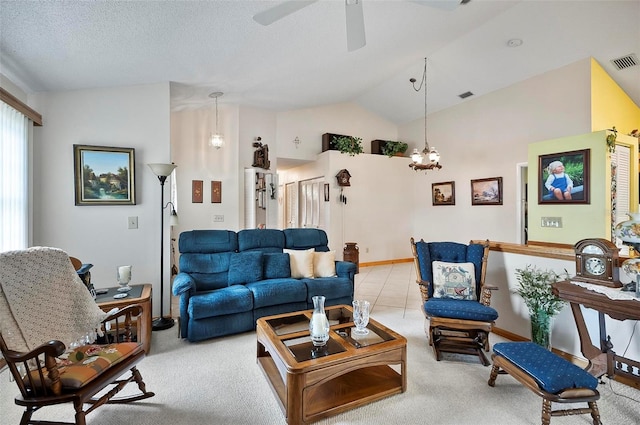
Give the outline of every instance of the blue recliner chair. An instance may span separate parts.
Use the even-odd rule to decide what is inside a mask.
[[[438,362],[441,358],[441,352],[450,352],[477,355],[482,363],[486,366],[490,364],[484,352],[489,350],[488,336],[498,315],[497,311],[490,306],[491,290],[498,288],[485,285],[486,263],[489,250],[489,241],[482,243],[471,243],[467,245],[453,242],[416,242],[411,237],[411,244],[418,281],[423,301],[422,310],[429,322],[428,335],[430,344],[434,349]]]

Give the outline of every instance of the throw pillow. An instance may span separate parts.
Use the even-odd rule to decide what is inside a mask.
[[[473,263],[452,263],[436,261],[432,262],[433,282],[434,288],[433,295],[434,298],[450,298],[464,300],[477,300],[476,294],[475,269]]]
[[[296,279],[303,278],[313,278],[314,276],[313,264],[314,252],[315,252],[314,247],[306,250],[297,250],[283,249],[283,253],[288,253],[290,257],[290,261],[291,277]]]
[[[266,253],[263,258],[263,274],[265,279],[287,278],[291,276],[290,257],[288,253]]]
[[[230,255],[228,279],[228,285],[243,284],[254,282],[262,280],[263,260],[263,254],[259,251],[247,251],[249,252],[233,253]]]
[[[336,277],[335,258],[335,251],[329,251],[327,252],[314,252],[313,263],[314,277]]]

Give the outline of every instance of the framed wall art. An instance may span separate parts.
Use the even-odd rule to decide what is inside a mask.
[[[211,181],[211,203],[221,203],[221,181]]]
[[[492,177],[488,178],[471,180],[471,187],[472,205],[502,205],[503,201],[502,177]]]
[[[192,180],[192,203],[203,203],[203,181],[201,180]]]
[[[74,172],[75,194],[75,205],[79,206],[96,205],[135,205],[135,150],[131,148],[107,147],[100,146],[74,145]]]
[[[324,183],[324,201],[327,202],[330,200],[330,187],[329,183]]]
[[[445,205],[455,205],[455,183],[452,181],[448,182],[432,183],[432,203],[434,206]]]
[[[590,158],[590,149],[579,150],[545,155],[539,155],[538,174],[538,204],[590,204],[589,170]]]

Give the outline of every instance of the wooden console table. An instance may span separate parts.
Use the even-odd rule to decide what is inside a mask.
[[[147,354],[149,355],[151,338],[151,298],[152,284],[143,284],[141,285],[132,285],[133,288],[127,297],[120,299],[114,299],[112,296],[118,293],[118,287],[112,288],[108,288],[108,292],[97,296],[96,301],[99,307],[106,312],[114,308],[123,308],[130,305],[137,304],[142,307],[142,313],[137,320],[137,333],[139,340]]]
[[[553,292],[560,298],[569,302],[578,330],[582,354],[587,358],[589,364],[586,370],[594,376],[599,377],[606,373],[608,377],[621,376],[632,381],[634,386],[640,388],[640,362],[617,355],[613,350],[613,345],[607,335],[604,314],[619,321],[640,319],[640,300],[613,300],[605,295],[585,288],[567,281],[552,283]],[[599,318],[600,348],[593,346],[580,306],[598,310]]]

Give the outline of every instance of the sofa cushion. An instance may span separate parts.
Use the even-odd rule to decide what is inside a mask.
[[[311,248],[306,250],[296,250],[284,249],[283,252],[289,254],[290,258],[290,269],[292,278],[314,278],[313,269],[313,261],[314,249]]]
[[[238,250],[237,234],[235,232],[226,230],[194,230],[181,233],[179,239],[179,249],[180,253],[205,253],[228,252],[233,252]]]
[[[284,229],[283,232],[285,236],[285,248],[301,250],[312,248],[316,251],[320,251],[324,252],[329,250],[328,245],[328,239],[325,231],[321,229],[305,228],[297,228],[293,229]]]
[[[198,319],[250,311],[253,309],[253,298],[251,292],[243,285],[234,285],[228,287],[192,296],[189,300],[188,312],[191,319]]]
[[[262,252],[256,251],[248,251],[250,252],[232,253],[230,256],[228,283],[230,285],[244,284],[258,281],[262,279],[263,257]]]
[[[238,249],[240,252],[251,251],[260,251],[264,253],[271,252],[281,253],[283,248],[285,247],[285,238],[284,234],[281,230],[271,229],[245,229],[239,231],[237,235],[238,241]]]
[[[312,304],[312,296],[321,295],[325,296],[327,300],[348,297],[353,297],[353,286],[351,280],[345,277],[325,277],[327,278],[302,279],[307,287],[307,302]]]
[[[228,286],[228,275],[231,252],[222,252],[218,253],[182,253],[179,260],[180,271],[189,274],[195,281],[197,291],[203,291],[216,289]]]
[[[268,279],[287,278],[291,277],[290,261],[290,257],[288,253],[268,253],[263,255],[263,278]]]
[[[314,277],[336,277],[335,255],[335,251],[329,251],[327,252],[314,252],[313,263]]]
[[[307,287],[301,280],[290,278],[284,278],[282,279],[270,279],[247,284],[245,287],[250,290],[253,296],[253,301],[254,309],[275,305],[306,301]]]

